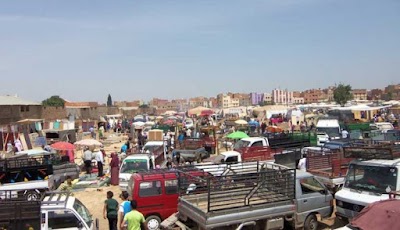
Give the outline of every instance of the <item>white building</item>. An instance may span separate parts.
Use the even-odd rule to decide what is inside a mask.
[[[277,104],[285,105],[286,104],[292,104],[294,103],[294,99],[293,92],[292,92],[285,90],[275,89],[273,90],[272,91],[272,98],[274,103]]]

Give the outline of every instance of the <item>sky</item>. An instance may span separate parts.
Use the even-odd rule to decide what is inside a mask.
[[[30,1],[15,0],[0,2],[0,95],[17,95],[26,99],[41,101],[53,95],[58,95],[70,101],[92,101],[105,102],[109,93],[115,100],[127,100],[159,98],[186,98],[198,96],[213,96],[225,92],[269,92],[273,89],[303,90],[311,88],[321,88],[340,83],[350,84],[354,88],[381,88],[389,84],[399,84],[400,62],[400,1],[396,0],[169,0],[121,0],[117,1],[101,0],[40,0]]]

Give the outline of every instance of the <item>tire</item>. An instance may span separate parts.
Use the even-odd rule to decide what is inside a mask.
[[[318,228],[318,222],[317,218],[314,214],[310,214],[306,219],[304,223],[304,230],[317,230]]]
[[[149,230],[159,230],[161,226],[161,220],[158,216],[152,215],[154,216],[150,216],[146,218],[146,222],[147,228]]]
[[[41,195],[35,191],[27,191],[25,195],[25,199],[28,201],[39,201],[41,199]]]

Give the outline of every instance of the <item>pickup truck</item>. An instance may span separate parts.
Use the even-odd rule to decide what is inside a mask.
[[[256,137],[244,138],[238,141],[234,146],[234,150],[243,154],[244,155],[250,155],[253,153],[261,154],[265,155],[269,155],[269,158],[273,159],[273,149],[301,148],[303,147],[310,146],[310,139],[293,139],[289,136],[277,136],[272,138],[262,137]]]
[[[29,200],[37,200],[43,192],[55,189],[69,177],[74,179],[79,177],[79,167],[75,164],[67,162],[63,164],[59,162],[51,155],[30,156],[23,155],[16,157],[8,158],[0,161],[0,197],[2,197],[5,191],[14,191],[15,194],[24,195],[25,198]]]
[[[323,147],[307,147],[302,149],[302,153],[306,155],[306,166],[307,172],[312,174],[321,181],[329,188],[332,193],[336,193],[342,186],[344,184],[348,166],[353,159],[351,158],[345,158],[343,155],[343,148],[353,146],[361,144],[357,142],[341,141],[332,141],[325,143]]]
[[[65,193],[46,193],[40,200],[34,201],[28,201],[19,197],[14,197],[11,195],[12,191],[9,191],[4,198],[0,199],[0,229],[10,229],[21,230],[38,229],[43,230],[54,229],[72,229],[89,230],[98,229],[98,220],[93,221],[92,216],[86,207],[77,199]]]
[[[187,162],[196,162],[200,163],[202,160],[210,157],[210,153],[203,147],[200,148],[192,150],[185,149],[185,150],[180,149],[176,149],[172,151],[172,156],[174,157],[178,152],[182,158]]]
[[[256,173],[237,175],[234,182],[230,177],[221,178],[218,180],[211,178],[207,178],[206,187],[203,191],[182,194],[179,199],[178,208],[178,212],[179,224],[183,223],[188,224],[192,223],[200,229],[211,229],[223,227],[227,229],[233,229],[250,224],[255,224],[254,228],[267,229],[283,229],[285,222],[289,223],[293,228],[318,229],[318,225],[317,214],[323,218],[330,217],[334,210],[333,203],[333,197],[324,185],[321,183],[310,174],[305,172],[298,172],[294,169],[290,169],[286,167],[274,164],[266,164]]]

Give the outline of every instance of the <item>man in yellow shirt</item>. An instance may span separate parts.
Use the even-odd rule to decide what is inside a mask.
[[[136,210],[137,208],[137,203],[134,199],[133,201],[132,199],[131,204],[132,211],[131,211],[125,215],[124,219],[120,227],[122,228],[120,229],[135,230],[147,229],[147,228],[145,224],[145,219],[143,215],[143,214]],[[127,224],[127,229],[126,227]]]

